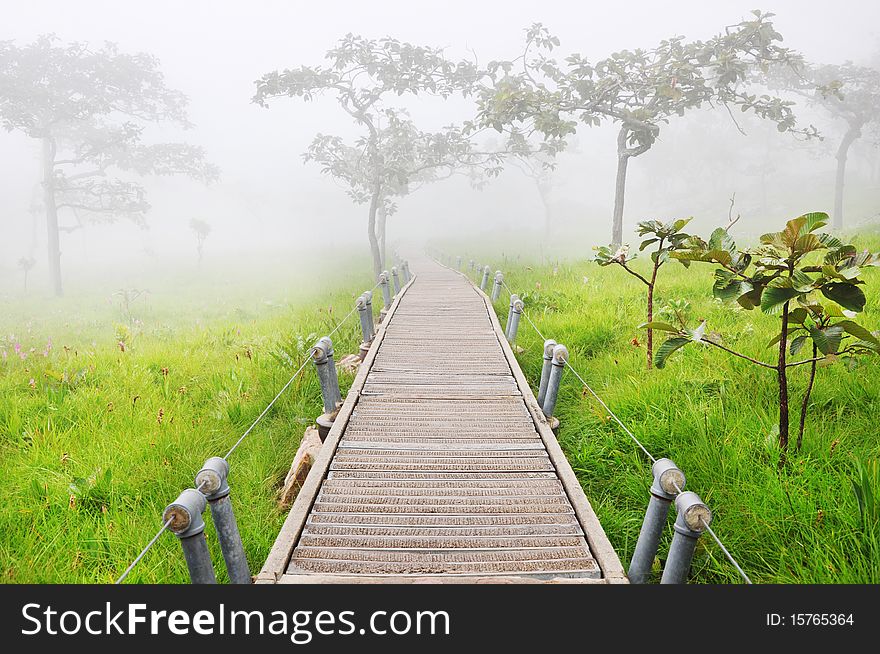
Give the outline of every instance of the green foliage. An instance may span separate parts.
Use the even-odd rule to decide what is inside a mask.
[[[779,455],[773,373],[739,358],[720,356],[711,347],[685,346],[669,358],[661,374],[644,374],[644,346],[631,343],[634,336],[644,340],[635,326],[644,320],[643,283],[612,268],[585,261],[560,264],[554,276],[553,265],[510,259],[501,264],[511,289],[532,288],[539,281],[544,292],[566,295],[568,301],[561,311],[529,314],[543,333],[570,347],[572,364],[654,456],[671,458],[688,474],[688,486],[701,495],[714,512],[713,528],[755,583],[880,583],[880,548],[866,540],[851,480],[858,480],[854,460],[877,460],[876,415],[880,408],[880,359],[870,358],[847,374],[818,374],[809,410],[822,413],[800,452],[789,451],[788,465],[780,472],[775,465]],[[650,480],[650,462],[571,375],[564,377],[555,413],[560,419],[559,441],[622,562],[630,560],[643,518]],[[677,316],[701,318],[725,335],[723,344],[754,358],[764,355],[767,342],[779,333],[779,320],[714,300],[709,290],[714,281],[713,266],[693,266],[689,269],[674,265],[664,269],[664,301],[658,303],[658,321],[678,326]],[[741,583],[741,579],[711,539],[704,539],[694,558],[691,580],[696,583]],[[542,339],[525,324],[518,334],[519,360],[534,389],[540,377]],[[867,303],[861,323],[875,330],[880,304],[878,267],[862,270]],[[613,338],[603,349],[586,353],[571,347],[589,330],[606,330]],[[798,394],[806,387],[808,365],[791,370],[790,390]],[[858,235],[853,242],[859,251],[880,249],[878,238]],[[633,262],[633,270],[647,277],[652,263],[645,257]],[[672,531],[664,533],[657,556],[662,569]],[[505,303],[498,308],[503,324]],[[703,340],[714,337],[706,330]]]

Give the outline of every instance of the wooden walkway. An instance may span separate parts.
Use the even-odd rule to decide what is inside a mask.
[[[462,275],[426,259],[413,263],[414,279],[399,293],[379,331],[328,436],[257,579],[257,583],[509,582],[627,583],[623,569],[534,398],[497,321],[489,299]]]

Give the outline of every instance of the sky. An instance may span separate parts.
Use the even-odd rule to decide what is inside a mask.
[[[222,171],[221,182],[207,189],[184,179],[150,180],[152,210],[147,231],[126,223],[93,227],[68,238],[68,260],[82,262],[159,253],[185,253],[195,248],[187,224],[192,217],[207,220],[215,228],[207,244],[209,253],[307,248],[319,232],[334,247],[365,240],[365,207],[352,205],[342,189],[302,161],[302,153],[316,132],[355,134],[351,121],[328,99],[309,104],[290,99],[275,102],[268,111],[251,103],[256,78],[268,71],[321,62],[324,52],[348,32],[375,38],[390,35],[413,43],[443,47],[453,57],[477,56],[480,61],[517,57],[523,46],[523,29],[540,21],[561,39],[563,52],[576,51],[596,60],[622,48],[648,47],[674,34],[703,39],[747,17],[754,7],[776,13],[775,25],[789,45],[814,61],[865,60],[880,49],[880,2],[847,0],[831,3],[812,0],[619,2],[450,1],[431,3],[392,0],[376,2],[331,1],[327,2],[205,0],[136,2],[88,0],[1,2],[0,39],[24,43],[49,32],[65,41],[116,42],[123,51],[148,51],[159,58],[169,86],[183,91],[190,98],[189,115],[195,127],[187,132],[167,128],[154,136],[200,144]],[[460,179],[426,189],[405,200],[391,230],[402,237],[431,236],[446,230],[492,230],[540,221],[541,206],[533,188],[511,173],[478,194]],[[41,229],[26,212],[39,176],[36,145],[20,135],[0,133],[0,228],[0,270],[15,268],[11,262],[32,248],[41,259]],[[602,128],[578,134],[578,152],[561,161],[558,212],[583,212],[585,224],[604,236],[614,180],[613,130]],[[412,108],[431,124],[471,118],[472,106],[464,99]],[[651,205],[635,187],[626,224],[631,227]],[[633,182],[650,188],[652,166],[634,163]],[[682,126],[671,130],[671,142],[687,136]]]

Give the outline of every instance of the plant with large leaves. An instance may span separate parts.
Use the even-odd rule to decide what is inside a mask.
[[[613,245],[596,248],[597,252],[593,260],[601,266],[618,265],[631,275],[637,278],[647,287],[646,298],[646,325],[653,321],[654,296],[659,268],[669,260],[672,253],[678,250],[691,237],[687,234],[681,231],[692,219],[688,218],[665,223],[655,220],[642,221],[637,224],[638,235],[646,238],[640,243],[639,252],[650,246],[656,244],[651,254],[652,266],[650,276],[646,277],[631,268],[630,264],[636,255],[629,255],[629,246],[625,245],[615,249]],[[649,327],[647,331],[646,344],[647,368],[651,370],[653,358],[653,330]],[[688,266],[690,262],[686,259],[680,259],[681,263]]]
[[[809,213],[789,221],[782,231],[764,234],[757,248],[740,250],[726,229],[716,229],[707,242],[694,236],[669,256],[682,260],[714,263],[720,266],[715,272],[713,295],[724,302],[735,302],[747,311],[759,307],[763,313],[780,317],[779,333],[767,345],[777,348],[778,355],[774,364],[759,360],[728,348],[717,335],[707,335],[705,320],[695,329],[654,322],[648,323],[645,327],[671,332],[671,336],[656,350],[655,365],[662,369],[671,353],[691,343],[707,344],[763,367],[775,370],[778,382],[780,463],[784,463],[789,439],[788,368],[810,365],[810,380],[803,400],[797,447],[801,446],[806,413],[817,365],[826,365],[842,359],[852,367],[860,355],[880,353],[880,338],[852,319],[865,308],[866,300],[860,275],[864,267],[878,265],[879,255],[859,251],[853,246],[817,230],[829,223],[826,213]],[[800,353],[807,342],[812,342],[812,356],[791,361]]]

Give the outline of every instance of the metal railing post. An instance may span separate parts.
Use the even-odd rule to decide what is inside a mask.
[[[552,418],[556,404],[562,375],[568,356],[568,349],[563,345],[557,344],[553,349],[550,373],[542,410],[548,420]]]
[[[474,269],[475,263],[473,259],[470,259],[469,262],[469,270],[472,272]]]
[[[549,339],[544,341],[543,352],[543,361],[537,401],[539,406],[543,406],[549,380],[553,355],[553,349],[557,344],[555,340]]]
[[[359,355],[362,362],[365,358],[369,350],[371,338],[371,328],[370,324],[371,320],[368,314],[367,305],[365,296],[363,294],[356,299],[356,310],[357,310],[362,332],[362,341],[359,347]]]
[[[494,278],[494,283],[491,296],[491,300],[493,303],[498,300],[502,286],[503,278],[503,273],[500,271],[496,271]]]
[[[229,463],[221,457],[210,457],[195,477],[195,485],[207,499],[215,529],[217,534],[230,582],[234,584],[250,584],[252,580],[241,538],[232,506],[228,481]]]
[[[192,584],[216,584],[216,577],[213,569],[204,531],[205,525],[202,515],[208,503],[204,495],[193,487],[181,492],[177,499],[166,507],[163,513],[163,522],[172,521],[168,529],[178,537],[181,544]]]
[[[370,330],[370,338],[371,342],[376,332],[373,316],[372,298],[373,294],[372,291],[365,291],[363,295],[365,299],[367,312],[368,322]]]
[[[401,287],[398,270],[397,266],[393,266],[391,270],[393,280],[394,288],[394,295],[399,294]]]
[[[480,290],[484,292],[486,291],[490,274],[490,268],[487,264],[483,269],[482,279],[480,285]]]
[[[462,262],[462,258],[461,256],[457,256],[456,258],[457,266],[457,270],[460,271],[461,271]]]
[[[506,323],[504,333],[506,338],[508,335],[512,318],[514,303],[519,300],[519,296],[515,294],[511,294],[510,298],[509,309]]]
[[[517,298],[514,302],[511,311],[508,332],[506,335],[509,343],[514,346],[520,321],[523,312],[524,304],[521,299]]]
[[[675,503],[677,516],[673,527],[675,531],[661,579],[661,584],[675,584],[686,583],[696,545],[706,526],[711,522],[712,516],[711,512],[695,492],[685,491],[676,496]]]
[[[321,387],[324,413],[316,419],[320,438],[323,442],[329,432],[335,418],[337,402],[341,400],[333,357],[332,343],[328,337],[322,337],[312,349],[312,358]]]
[[[680,490],[684,488],[686,481],[685,476],[672,460],[664,457],[655,461],[652,467],[653,482],[650,488],[650,498],[628,572],[629,583],[638,584],[647,583],[658,548],[661,535],[666,524],[670,505]]]
[[[383,306],[380,311],[379,320],[380,324],[384,320],[385,316],[390,308],[392,300],[391,301],[390,282],[390,273],[386,270],[379,275],[379,282],[383,298]]]

